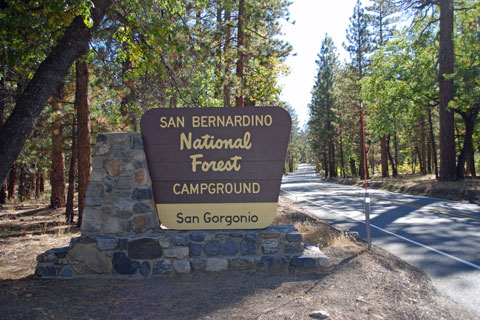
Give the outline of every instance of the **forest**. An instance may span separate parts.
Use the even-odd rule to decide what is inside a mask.
[[[346,34],[346,41],[343,45],[350,55],[350,61],[339,63],[337,49],[328,34],[323,39],[317,62],[317,72],[310,105],[310,118],[307,135],[318,167],[323,169],[326,177],[353,176],[368,177],[377,173],[384,177],[397,176],[401,173],[435,174],[437,181],[454,181],[476,176],[480,162],[474,158],[480,153],[478,115],[480,104],[480,2],[471,0],[451,1],[418,1],[414,0],[392,1],[376,0],[364,6],[357,0]],[[362,118],[365,126],[365,143],[362,136]],[[366,155],[364,164],[364,147]]]
[[[74,222],[73,208],[78,203],[80,225],[91,165],[91,149],[99,132],[139,131],[139,121],[144,112],[152,108],[279,106],[289,109],[294,122],[285,165],[285,171],[292,171],[299,161],[313,161],[326,177],[347,176],[364,177],[373,175],[396,176],[402,173],[434,173],[440,182],[475,177],[480,164],[475,158],[480,152],[478,116],[480,99],[480,0],[374,0],[364,6],[358,0],[351,17],[344,48],[350,53],[350,61],[340,62],[333,41],[327,34],[324,39],[312,39],[322,44],[317,61],[318,67],[309,107],[310,119],[306,128],[300,128],[293,109],[280,98],[279,77],[289,72],[284,60],[292,53],[292,47],[281,38],[281,23],[289,23],[289,0],[62,0],[44,0],[34,1],[0,0],[0,182],[0,204],[24,201],[47,194],[52,208],[66,207],[66,221]],[[364,144],[362,137],[362,113],[364,117],[366,135]]]

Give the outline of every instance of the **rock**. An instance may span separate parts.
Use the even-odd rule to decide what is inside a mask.
[[[174,260],[173,263],[173,269],[176,273],[181,274],[183,274],[190,273],[191,267],[190,268],[190,263],[188,259],[183,259],[185,260]]]
[[[297,232],[290,232],[292,233],[287,233],[286,236],[287,241],[292,242],[302,242],[302,237],[301,233]]]
[[[65,266],[61,271],[59,275],[62,277],[70,277],[74,276],[73,270],[68,266]]]
[[[228,260],[223,258],[208,258],[206,262],[206,271],[211,272],[217,272],[221,271],[229,269],[228,268]]]
[[[109,175],[114,177],[119,175],[122,173],[121,166],[121,161],[117,158],[115,158],[105,164],[104,166],[107,171]]]
[[[140,263],[136,261],[133,261],[128,258],[124,252],[115,252],[113,256],[112,262],[113,268],[116,274],[123,275],[131,275],[136,274],[140,267]]]
[[[153,267],[153,271],[152,269],[153,274],[168,274],[172,272],[172,264],[170,260],[165,260],[161,259],[163,260],[156,261]]]
[[[128,256],[132,259],[137,259],[141,260],[150,259],[156,259],[162,257],[162,249],[160,245],[156,240],[148,238],[144,238],[136,240],[130,241],[128,244]]]
[[[252,234],[247,234],[241,242],[240,249],[242,255],[256,255],[258,251],[258,240],[256,236]]]
[[[134,206],[136,203],[136,202],[130,199],[122,197],[118,197],[114,199],[114,208],[121,210],[128,211],[132,211]]]
[[[154,223],[151,215],[138,215],[133,217],[130,221],[129,226],[129,230],[134,232],[137,233],[143,233],[149,230],[150,230],[154,227]]]
[[[95,183],[91,182],[93,183],[89,183],[86,193],[86,197],[97,198],[103,198],[104,194],[104,188],[103,184],[99,183]]]
[[[81,228],[82,232],[90,233],[94,233],[98,232],[102,230],[104,226],[104,218],[103,213],[100,209],[92,207],[85,207],[83,215],[82,224]]]
[[[205,271],[206,265],[206,258],[196,257],[190,259],[191,268],[192,268],[194,272],[198,272]]]
[[[77,243],[69,252],[66,259],[76,274],[110,274],[112,270],[111,258],[106,255],[102,252],[98,250],[96,243],[91,243],[85,244],[81,243]]]
[[[193,232],[189,234],[188,237],[191,241],[199,242],[204,241],[205,237],[204,233],[202,232]]]
[[[330,316],[331,315],[327,312],[323,310],[317,310],[310,313],[309,316],[314,319],[328,319]]]
[[[141,168],[137,170],[134,175],[134,181],[136,185],[141,186],[146,186],[150,185],[150,180],[148,176],[147,172],[145,168]]]
[[[301,242],[295,242],[297,243],[285,244],[284,247],[284,253],[289,254],[302,254],[303,252],[303,246]]]
[[[105,158],[104,156],[94,156],[92,162],[92,174],[95,170],[96,169],[102,169],[104,168],[104,164]]]
[[[152,198],[152,192],[150,188],[135,188],[132,193],[131,198],[138,201],[147,200],[153,199]]]
[[[164,249],[164,256],[168,258],[173,258],[180,259],[187,258],[189,255],[189,248],[187,247],[174,247],[170,248]]]
[[[233,258],[229,259],[229,264],[231,269],[234,270],[248,270],[255,269],[255,267],[257,263],[260,258],[254,257],[240,257],[236,258]]]
[[[132,137],[132,145],[133,149],[142,149],[142,151],[144,147],[142,137],[138,135]],[[142,152],[143,154],[143,151]]]
[[[94,168],[90,175],[90,182],[102,182],[107,173],[105,169],[101,168],[96,169]]]
[[[58,270],[54,266],[48,265],[46,266],[38,266],[35,271],[35,275],[41,277],[53,277],[57,276],[57,272]]]
[[[141,264],[139,272],[142,276],[147,277],[150,273],[150,266],[149,262],[145,261]]]
[[[290,261],[290,265],[291,267],[308,268],[315,268],[316,266],[316,261],[315,259],[310,257],[301,256],[299,257],[292,257],[292,259]]]
[[[98,141],[94,149],[94,154],[95,156],[99,156],[104,155],[108,153],[110,149],[110,146],[102,142],[98,143]]]
[[[214,240],[206,243],[203,247],[203,252],[208,256],[217,256],[220,254],[221,246],[220,241],[218,240]]]
[[[190,244],[189,242],[189,248],[191,256],[201,256],[202,246],[201,244],[191,242]]]
[[[151,213],[152,211],[151,206],[150,208],[150,203],[140,202],[136,202],[133,206],[133,211],[135,214],[146,213]]]
[[[269,239],[264,239],[262,242],[262,252],[265,254],[274,254],[278,253],[280,244],[280,242],[278,238],[273,238]]]
[[[257,271],[263,273],[275,274],[282,273],[286,271],[287,271],[288,264],[287,259],[285,256],[263,256],[260,261],[257,265]]]
[[[113,184],[113,187],[116,191],[118,193],[130,192],[131,189],[133,185],[133,177],[130,175],[122,175],[117,178]]]
[[[222,249],[222,255],[229,256],[231,256],[237,254],[239,251],[239,245],[237,240],[233,239],[226,239]]]
[[[173,246],[187,246],[189,242],[185,234],[181,233],[177,234],[172,234],[170,237],[170,241]]]
[[[107,217],[105,224],[104,231],[105,234],[121,234],[125,232],[125,228],[121,222],[121,220],[115,217]]]
[[[113,238],[102,237],[97,239],[97,248],[101,251],[112,250],[116,249],[118,244],[118,240],[114,238]]]
[[[101,199],[88,197],[86,198],[85,199],[85,204],[86,206],[95,207],[100,206],[104,203],[103,202]]]

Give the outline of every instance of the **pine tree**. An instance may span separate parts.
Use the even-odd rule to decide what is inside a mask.
[[[332,38],[326,35],[316,62],[318,69],[314,87],[312,91],[312,100],[309,106],[311,115],[310,126],[316,142],[314,148],[318,152],[323,151],[325,176],[336,177],[337,173],[335,161],[335,129],[334,125],[336,116],[334,111],[335,101],[333,92],[335,72],[337,65],[337,57],[336,50]]]
[[[354,12],[350,19],[351,24],[349,26],[346,37],[348,42],[346,45],[344,42],[344,48],[349,52],[351,59],[350,69],[357,80],[361,80],[367,73],[367,70],[370,63],[369,56],[373,50],[372,42],[373,43],[371,31],[367,30],[369,26],[368,21],[369,20],[367,15],[362,7],[360,0],[358,0],[354,8]],[[364,168],[364,158],[363,156],[365,147],[363,143],[361,125],[357,126],[359,134],[358,139],[360,148],[359,165],[359,176],[363,179],[365,175]],[[357,119],[360,119],[361,102],[359,98],[357,101],[352,101],[352,107],[355,113],[359,113]],[[358,98],[360,95],[360,86],[357,86],[356,91]],[[368,178],[368,168],[366,174]]]

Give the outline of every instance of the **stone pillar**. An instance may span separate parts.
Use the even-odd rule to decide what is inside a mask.
[[[131,132],[129,133],[104,133],[98,135],[96,145],[94,149],[91,174],[85,202],[85,208],[81,230],[83,235],[104,235],[145,233],[160,227],[154,203],[150,177],[143,147],[143,143],[140,133]]]

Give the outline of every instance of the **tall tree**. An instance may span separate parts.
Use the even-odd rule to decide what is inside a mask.
[[[395,25],[399,19],[395,15],[398,11],[397,5],[391,0],[375,0],[371,6],[367,7],[367,13],[369,17],[373,32],[373,42],[375,47],[375,51],[377,51],[384,47],[387,41],[393,38],[394,31],[396,30]],[[388,177],[388,154],[389,152],[387,142],[389,138],[385,135],[381,137],[381,172],[383,177]]]
[[[368,17],[363,8],[360,0],[357,0],[353,14],[350,18],[350,24],[346,36],[348,42],[343,47],[349,52],[351,60],[350,66],[355,77],[360,80],[365,76],[370,62],[369,56],[373,50],[372,41],[372,36],[369,30]],[[368,177],[368,170],[364,173],[364,159],[363,155],[366,147],[363,143],[362,136],[362,129],[360,124],[358,124],[358,136],[360,156],[359,157],[359,174],[362,179],[366,176]],[[352,107],[355,113],[359,115],[357,119],[360,119],[360,86],[357,86],[356,92],[358,97],[357,101],[352,102]]]
[[[309,123],[311,128],[314,139],[318,139],[317,147],[319,147],[325,151],[325,159],[324,159],[326,175],[332,177],[337,177],[335,157],[335,142],[336,132],[335,127],[336,117],[334,109],[335,105],[334,92],[333,94],[334,87],[335,71],[337,67],[337,57],[336,50],[332,38],[326,35],[322,43],[320,52],[316,61],[317,67],[317,74],[312,92],[312,99],[309,105],[311,118]]]
[[[90,175],[91,156],[90,121],[90,114],[88,98],[88,94],[89,76],[87,63],[84,57],[76,62],[76,82],[75,105],[77,110],[78,132],[77,136],[78,160],[78,218],[77,223],[79,227],[82,223],[83,211],[85,207],[85,198]]]
[[[33,130],[40,114],[49,98],[61,84],[74,61],[88,51],[92,32],[99,26],[103,19],[106,11],[113,1],[109,0],[92,0],[91,16],[92,22],[91,27],[87,26],[85,16],[77,15],[71,22],[43,62],[39,65],[32,78],[18,99],[12,113],[0,131],[0,181],[3,181],[20,152],[26,140]]]

